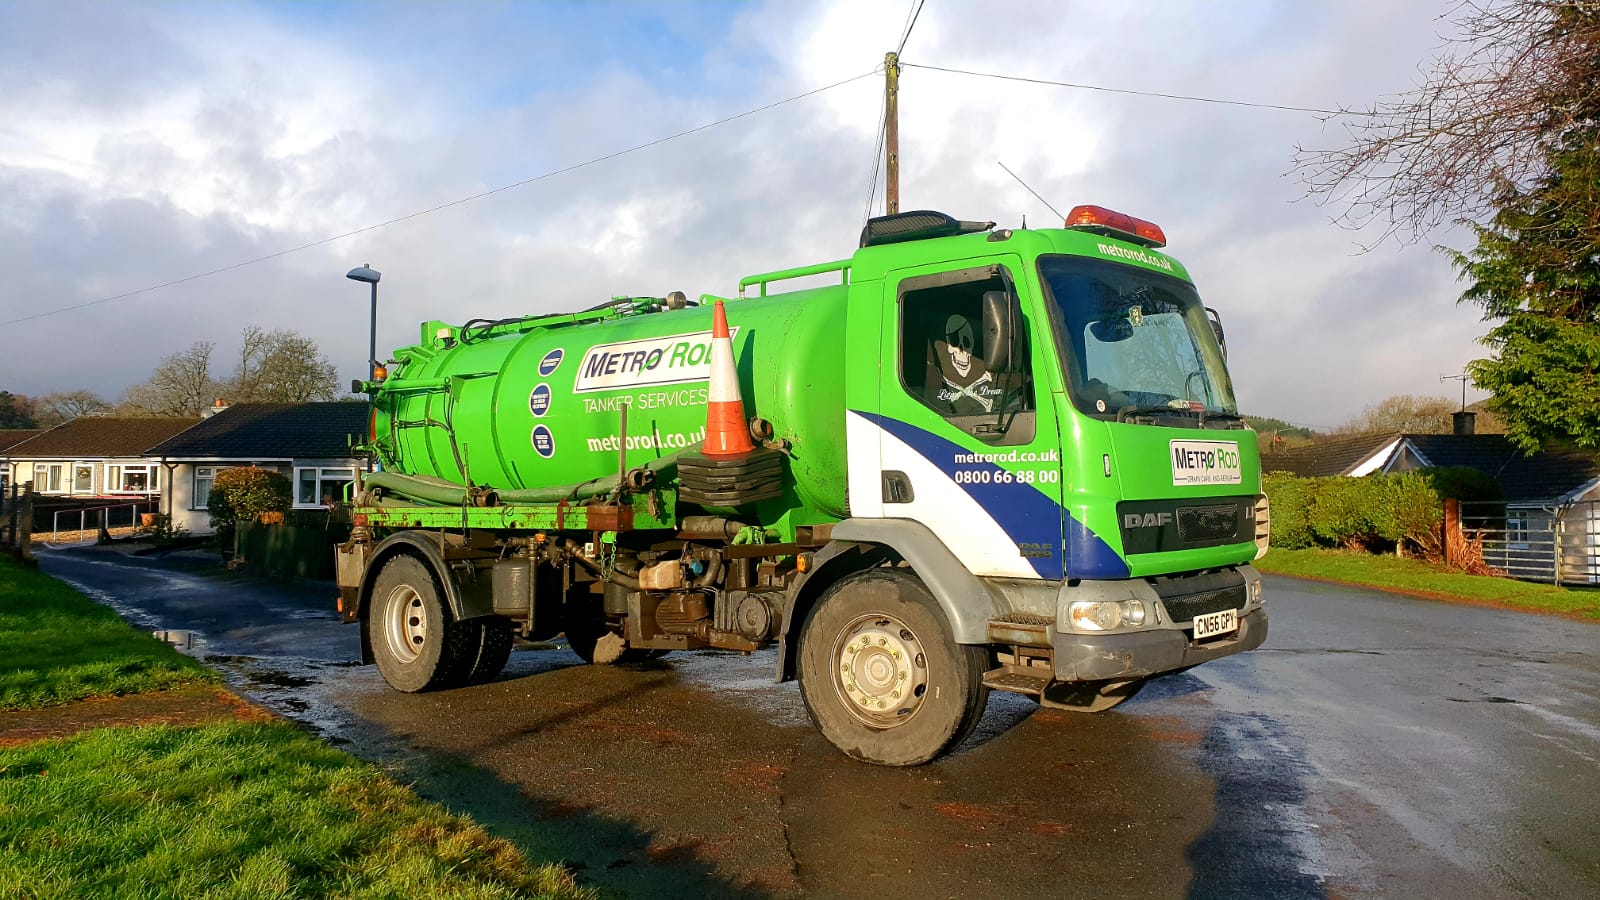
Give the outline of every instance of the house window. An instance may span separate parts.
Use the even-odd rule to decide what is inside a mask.
[[[154,493],[158,487],[157,467],[153,465],[135,465],[107,464],[106,469],[106,488],[108,493]]]
[[[63,493],[66,464],[62,463],[35,463],[33,467],[33,480],[34,490],[41,493]]]
[[[340,468],[307,468],[295,468],[295,506],[300,507],[314,507],[342,503],[345,497],[345,489],[354,479],[354,470],[348,467]]]
[[[1519,548],[1524,548],[1528,547],[1530,528],[1529,513],[1525,510],[1508,510],[1506,514],[1506,540],[1508,545]]]
[[[196,466],[194,470],[191,509],[198,510],[208,509],[209,496],[216,474],[224,467],[218,466]]]
[[[80,463],[73,466],[73,473],[72,493],[79,494],[93,494],[93,468],[91,464]]]

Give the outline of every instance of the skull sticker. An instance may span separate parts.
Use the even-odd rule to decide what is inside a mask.
[[[957,374],[963,377],[967,376],[972,366],[972,351],[975,345],[975,334],[970,320],[961,315],[950,315],[946,322],[945,329],[945,339],[952,366]]]

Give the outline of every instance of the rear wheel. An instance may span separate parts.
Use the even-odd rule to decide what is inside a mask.
[[[389,558],[377,576],[371,597],[372,607],[367,623],[374,659],[385,680],[394,688],[408,693],[458,686],[470,674],[483,641],[481,630],[455,621],[443,601],[440,589],[426,564],[411,556],[402,555]]]
[[[496,617],[473,619],[463,625],[472,626],[480,635],[474,642],[477,652],[465,679],[466,684],[480,684],[491,680],[503,670],[509,659],[514,639],[513,626],[510,621]]]
[[[964,738],[980,718],[988,697],[981,680],[988,657],[985,648],[956,645],[943,613],[922,581],[904,569],[874,569],[851,576],[828,589],[808,616],[801,635],[798,674],[802,696],[815,725],[834,746],[851,757],[875,764],[905,766],[929,761]]]

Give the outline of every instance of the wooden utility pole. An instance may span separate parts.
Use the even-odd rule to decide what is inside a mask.
[[[897,52],[888,52],[885,57],[886,93],[885,122],[886,204],[886,215],[893,215],[899,213],[898,154],[898,83],[899,69]]]

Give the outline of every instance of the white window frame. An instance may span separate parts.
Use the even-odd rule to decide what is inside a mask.
[[[36,462],[32,464],[31,480],[35,492],[43,494],[64,494],[69,492],[61,487],[64,482],[68,482],[66,478],[68,463],[62,462]],[[48,472],[54,472],[56,479],[54,488],[50,487]],[[41,472],[47,473],[45,478],[41,484]]]
[[[1529,545],[1529,537],[1531,522],[1530,511],[1525,509],[1507,509],[1506,514],[1506,523],[1505,530],[1507,546],[1516,549],[1527,549]]]
[[[323,486],[325,482],[334,482],[355,481],[355,470],[354,466],[340,467],[294,467],[292,484],[294,495],[294,509],[313,509],[325,507],[321,500],[324,493],[332,493],[336,501],[343,501],[343,492],[341,488],[338,492],[325,491]],[[301,489],[302,473],[314,473],[315,499],[310,502],[302,500]]]
[[[105,468],[104,494],[135,495],[151,495],[159,492],[159,464],[142,464],[106,463]],[[124,479],[131,471],[143,471],[146,475],[146,487],[142,489],[128,489],[123,487]]]
[[[223,464],[195,465],[191,481],[190,511],[202,511],[208,509],[209,494],[217,473],[232,466]],[[203,481],[206,486],[206,496],[203,500],[200,495],[200,486]]]

